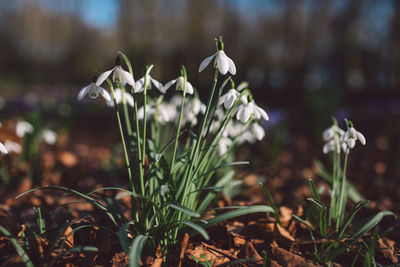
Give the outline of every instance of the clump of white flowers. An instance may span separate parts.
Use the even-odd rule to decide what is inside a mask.
[[[34,129],[32,125],[28,122],[22,120],[17,122],[15,128],[17,136],[21,138],[25,136],[25,134],[29,133],[33,133]]]
[[[355,148],[356,140],[359,140],[361,144],[366,145],[366,140],[363,134],[356,130],[353,125],[352,122],[346,119],[347,131],[345,131],[338,126],[336,119],[333,119],[334,121],[333,125],[328,128],[324,131],[322,136],[324,141],[326,142],[323,147],[323,153],[326,154],[330,152],[340,153],[341,148],[346,154],[351,149]]]

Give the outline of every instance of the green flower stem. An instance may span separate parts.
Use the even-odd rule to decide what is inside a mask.
[[[121,120],[118,108],[117,103],[115,96],[114,91],[112,84],[108,79],[107,81],[108,83],[111,91],[114,103],[114,107],[116,112],[117,119],[121,137],[121,140],[124,152],[124,155],[127,167],[130,184],[133,194],[135,191],[132,174],[130,163],[129,159],[126,145],[125,141],[124,132],[123,132]],[[133,204],[132,206],[132,210],[134,208]],[[133,199],[132,197],[132,201],[133,203]]]
[[[182,117],[183,117],[184,107],[186,92],[186,76],[185,79],[184,86],[182,96],[182,101],[179,118],[178,123],[178,127],[176,133],[174,147],[171,165],[170,171],[171,177],[174,167],[174,166],[176,155],[180,132]]]
[[[341,225],[344,218],[345,209],[347,197],[346,178],[347,165],[348,163],[349,148],[346,149],[344,164],[342,176],[340,194],[339,201],[338,213],[337,215],[338,219],[336,222],[336,230],[338,231]]]
[[[222,92],[229,80],[230,82],[231,78],[230,75],[222,84],[219,89],[217,100],[217,101],[212,110],[210,118],[207,129],[205,136],[208,136],[209,132],[210,132],[212,123],[218,106],[218,102],[222,94]],[[205,146],[207,142],[205,140],[202,145],[201,150],[204,150]]]
[[[129,117],[128,105],[127,105],[125,93],[126,93],[126,87],[121,85],[122,95],[122,100],[124,115],[127,131],[129,137],[131,137],[132,133],[132,129],[131,124]]]
[[[177,196],[179,196],[181,192],[181,190],[183,190],[183,194],[181,199],[184,200],[187,193],[187,189],[188,185],[192,182],[192,178],[191,177],[194,165],[197,160],[197,156],[201,141],[202,137],[202,133],[203,133],[208,116],[211,106],[215,91],[217,83],[219,70],[216,67],[215,71],[213,83],[211,92],[204,117],[203,117],[199,133],[198,134],[196,143],[192,149],[189,161],[189,167],[186,172],[184,176],[184,181],[180,184],[184,186],[183,187],[181,186],[177,192]]]

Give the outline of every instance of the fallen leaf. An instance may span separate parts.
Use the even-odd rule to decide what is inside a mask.
[[[378,244],[379,250],[383,255],[385,258],[390,260],[393,264],[397,264],[398,262],[398,258],[395,254],[395,250],[394,245],[395,245],[395,241],[389,239],[384,237],[385,238],[379,238],[378,240]]]

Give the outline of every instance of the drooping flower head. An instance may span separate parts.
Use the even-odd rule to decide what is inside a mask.
[[[193,86],[187,80],[185,84],[185,80],[183,76],[179,76],[178,78],[170,81],[161,88],[160,91],[165,94],[168,89],[173,85],[176,84],[176,90],[186,90],[187,95],[188,94],[192,94],[194,93]]]
[[[323,147],[323,153],[326,154],[332,151],[335,151],[336,153],[340,153],[340,138],[343,136],[344,132],[337,124],[337,122],[335,118],[333,118],[334,123],[333,124],[333,125],[326,129],[324,131],[322,135],[324,141],[326,142]]]
[[[152,87],[152,83],[161,93],[165,93],[163,90],[163,85],[158,81],[153,78],[149,75],[147,75],[146,80],[146,87],[147,89],[151,89]],[[144,91],[145,76],[142,77],[142,78],[136,81],[134,89],[135,89],[135,93],[139,93]]]
[[[107,101],[111,101],[111,97],[109,93],[104,88],[99,85],[96,84],[97,77],[94,77],[92,82],[88,85],[84,87],[79,91],[78,96],[78,100],[81,101],[87,94],[90,98],[95,99],[100,95]]]
[[[253,116],[257,119],[259,119],[263,118],[263,119],[268,121],[269,117],[266,112],[255,103],[254,100],[249,101],[243,99],[242,101],[245,102],[239,106],[237,111],[236,118],[243,123],[245,123],[249,120],[251,116]]]
[[[228,91],[228,92],[221,96],[221,97],[219,100],[218,106],[223,104],[226,109],[230,109],[233,105],[237,98],[239,97],[240,93],[233,88]]]
[[[354,127],[352,122],[346,119],[346,123],[348,128],[346,132],[341,136],[340,141],[343,151],[347,152],[351,149],[355,147],[356,141],[359,140],[361,144],[365,145],[366,144],[366,140],[363,134],[356,130]]]
[[[121,60],[120,56],[117,56],[115,61],[116,65],[113,69],[107,71],[101,74],[96,81],[96,86],[100,86],[110,75],[113,71],[113,75],[112,77],[113,81],[119,83],[124,86],[128,84],[133,87],[135,87],[135,82],[133,76],[128,72],[123,69],[121,65]]]
[[[123,102],[123,96],[127,104],[133,107],[134,107],[134,99],[132,95],[127,92],[122,90],[119,88],[118,88],[114,90],[114,95],[116,103],[119,104]],[[113,107],[114,105],[114,101],[110,99],[107,103],[108,106]]]
[[[17,136],[21,138],[25,136],[25,134],[29,133],[33,133],[34,129],[31,123],[22,120],[17,122],[15,128]]]
[[[225,54],[224,50],[224,46],[222,41],[222,37],[218,37],[220,38],[216,39],[217,45],[217,52],[214,54],[204,59],[201,63],[199,67],[199,72],[203,71],[210,63],[215,56],[214,64],[214,68],[218,68],[219,72],[223,75],[227,74],[229,72],[233,75],[237,74],[236,73],[236,68],[234,62]]]

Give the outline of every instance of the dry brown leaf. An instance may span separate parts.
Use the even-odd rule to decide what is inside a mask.
[[[188,233],[185,233],[184,237],[181,243],[181,249],[179,261],[179,265],[177,266],[181,267],[182,265],[182,261],[184,257],[186,250],[188,246],[189,237]]]
[[[395,245],[395,241],[392,240],[384,237],[385,238],[379,238],[378,240],[378,244],[379,250],[383,255],[386,259],[388,259],[392,261],[392,263],[396,264],[399,262],[398,258],[395,254],[395,250],[394,245]]]
[[[279,210],[280,210],[280,220],[283,225],[284,226],[286,227],[288,225],[292,218],[293,210],[285,206],[281,206]]]
[[[73,246],[74,248],[74,242],[73,233],[72,235],[73,231],[73,230],[71,226],[68,226],[64,233],[65,242],[68,246],[72,248]]]
[[[60,162],[67,167],[74,167],[78,162],[78,161],[77,157],[72,153],[67,151],[63,151],[59,153],[57,157]]]
[[[263,258],[257,251],[254,246],[251,242],[246,242],[246,243],[240,250],[239,258],[240,256],[240,258],[251,259],[249,258],[253,259],[252,262],[257,263],[261,263],[263,262]]]
[[[278,247],[278,245],[274,241],[271,245],[272,249],[272,253],[275,257],[276,258],[278,263],[283,266],[286,267],[307,266],[320,266],[322,265],[317,265],[313,263],[298,255],[292,253],[282,248]]]
[[[204,244],[201,245],[197,246],[192,250],[187,252],[189,253],[189,254],[194,256],[195,257],[200,261],[205,261],[201,258],[201,254],[205,256],[207,261],[211,261],[213,266],[221,265],[230,261],[230,259],[224,255],[231,255],[233,256],[231,251],[219,249],[214,247],[210,245],[206,245],[211,249],[207,248]]]

